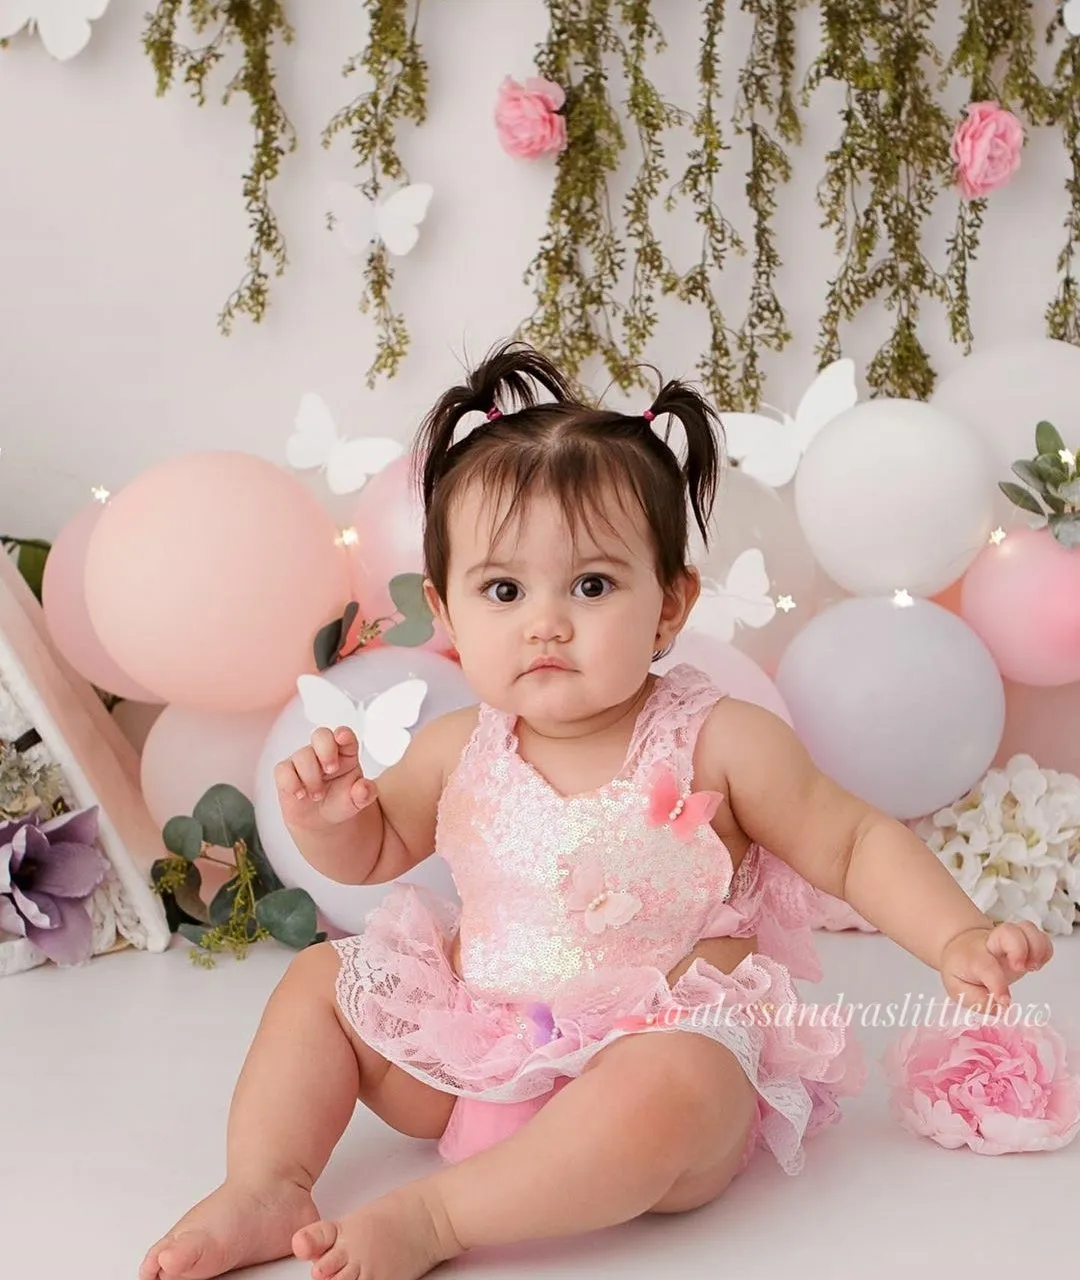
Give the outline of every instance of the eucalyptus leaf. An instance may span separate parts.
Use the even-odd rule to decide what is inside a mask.
[[[193,863],[201,854],[204,838],[203,828],[200,822],[193,817],[180,815],[169,818],[162,831],[162,839],[165,846],[170,852]]]
[[[1026,484],[1038,493],[1042,494],[1046,493],[1046,483],[1035,469],[1031,462],[1024,460],[1014,462],[1011,469]]]
[[[336,662],[341,646],[343,631],[343,623],[341,618],[337,618],[321,627],[315,637],[313,645],[314,660],[318,671],[324,671]]]
[[[177,932],[183,937],[194,945],[201,946],[203,942],[210,930],[204,926],[187,922],[180,922]]]
[[[1041,454],[1032,461],[1032,466],[1036,473],[1050,485],[1064,483],[1069,477],[1069,472],[1066,466],[1057,454]]]
[[[51,544],[38,540],[27,540],[20,544],[17,556],[17,568],[40,604],[42,597],[42,586],[45,564],[51,548]]]
[[[431,620],[413,618],[404,621],[384,631],[381,636],[382,640],[389,644],[401,647],[416,647],[431,639],[434,634],[434,627]]]
[[[1072,506],[1080,506],[1080,475],[1055,489],[1055,495],[1065,503]]]
[[[1056,455],[1065,448],[1064,442],[1058,431],[1049,421],[1043,420],[1037,424],[1035,437],[1037,453],[1041,455],[1051,454]]]
[[[227,924],[232,914],[239,885],[239,878],[233,877],[219,889],[209,904],[209,919],[211,924],[215,926],[222,926]]]
[[[1011,482],[999,482],[999,487],[1005,496],[1019,508],[1040,516],[1045,515],[1045,511],[1034,496],[1026,489]]]
[[[1051,532],[1061,545],[1070,549],[1080,548],[1080,514],[1069,514],[1067,515],[1053,515],[1049,518],[1048,525]]]
[[[398,574],[389,581],[389,591],[391,598],[397,609],[408,619],[416,617],[426,617],[430,619],[432,615],[423,591],[423,576],[418,573]]]
[[[242,839],[250,845],[255,827],[254,809],[250,800],[230,784],[214,784],[200,799],[194,807],[194,817],[201,825],[205,840],[214,845],[230,849],[237,839]]]
[[[259,888],[264,893],[269,893],[282,888],[283,884],[271,864],[262,845],[257,829],[255,829],[247,846],[247,851],[255,870]]]
[[[311,944],[317,936],[317,911],[314,901],[305,890],[297,888],[280,889],[264,897],[256,905],[256,918],[259,925],[267,930],[274,938],[293,949],[300,950]]]

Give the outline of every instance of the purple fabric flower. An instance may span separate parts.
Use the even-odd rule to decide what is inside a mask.
[[[85,902],[106,876],[109,863],[95,845],[98,833],[98,812],[96,806],[41,822],[36,816],[0,824],[0,930],[26,938],[56,964],[71,965],[87,960],[91,954],[93,927]]]
[[[547,1004],[539,1003],[533,1003],[526,1008],[525,1013],[536,1029],[537,1034],[534,1038],[534,1047],[539,1047],[548,1043],[556,1037],[555,1023],[551,1008]]]

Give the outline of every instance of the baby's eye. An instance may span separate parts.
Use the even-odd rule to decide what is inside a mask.
[[[509,604],[515,602],[519,597],[520,588],[515,582],[508,580],[497,580],[486,584],[482,589],[483,594],[494,603]]]
[[[591,574],[582,577],[575,585],[575,592],[579,589],[583,597],[590,600],[602,598],[609,590],[614,588],[613,582],[603,575]]]

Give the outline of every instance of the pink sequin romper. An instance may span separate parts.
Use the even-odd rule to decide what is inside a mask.
[[[732,1051],[758,1093],[758,1111],[747,1152],[764,1143],[789,1174],[802,1168],[804,1139],[841,1115],[835,1098],[860,1090],[866,1074],[860,1049],[840,1019],[806,1016],[792,978],[821,978],[809,925],[811,887],[786,864],[755,844],[733,876],[729,851],[708,823],[676,822],[683,804],[657,817],[658,766],[683,798],[691,795],[696,734],[721,694],[702,672],[683,664],[657,680],[638,719],[623,768],[611,782],[591,792],[563,796],[519,755],[512,717],[487,705],[440,799],[436,851],[450,864],[461,907],[405,880],[394,885],[367,919],[363,933],[334,943],[341,958],[336,997],[362,1041],[418,1079],[459,1096],[439,1150],[454,1161],[513,1131],[619,1036],[679,1029],[711,1036]],[[697,958],[672,987],[664,977],[704,938],[757,935],[757,950],[728,974]],[[460,932],[462,979],[452,969],[449,953]]]

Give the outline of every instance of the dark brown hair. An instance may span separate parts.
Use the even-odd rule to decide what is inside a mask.
[[[424,548],[425,570],[441,598],[445,600],[450,555],[448,521],[452,502],[474,480],[498,505],[509,495],[503,525],[520,511],[521,499],[531,492],[545,491],[559,501],[571,530],[595,517],[611,525],[603,504],[611,491],[638,504],[647,521],[655,551],[657,578],[668,589],[686,568],[688,547],[687,498],[705,543],[723,457],[723,435],[717,414],[695,390],[680,381],[665,382],[650,406],[636,417],[588,405],[552,363],[530,346],[512,341],[499,346],[459,385],[447,390],[424,420],[417,438],[415,467],[425,513]],[[686,437],[686,457],[681,461],[650,421],[666,414],[679,419]],[[455,444],[454,435],[463,417],[477,411],[487,418]],[[545,390],[554,400],[540,402]]]

